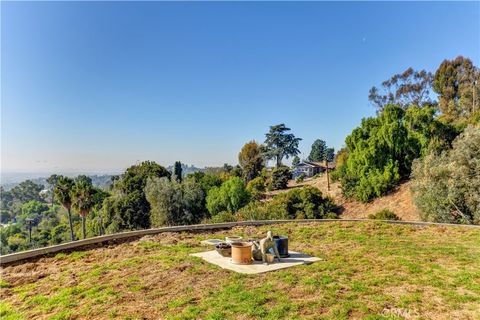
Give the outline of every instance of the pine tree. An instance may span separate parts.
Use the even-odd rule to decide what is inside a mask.
[[[182,180],[182,165],[180,161],[176,161],[174,165],[174,174],[173,174],[176,180],[177,179],[180,183]]]

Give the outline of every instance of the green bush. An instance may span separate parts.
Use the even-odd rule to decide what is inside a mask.
[[[383,209],[373,214],[369,214],[368,219],[382,220],[402,220],[392,211],[387,209]]]
[[[248,182],[246,189],[251,195],[253,199],[258,200],[262,199],[264,196],[266,188],[265,187],[265,179],[262,177],[257,177]]]
[[[265,202],[253,202],[239,210],[238,215],[239,219],[244,220],[259,220],[292,219],[320,219],[328,217],[332,217],[332,212],[336,210],[336,206],[332,200],[327,197],[323,197],[321,192],[316,188],[309,186],[305,186],[301,188],[296,188],[276,196],[271,201]]]
[[[271,181],[271,186],[272,190],[275,190],[286,189],[288,185],[288,181],[292,178],[292,174],[289,168],[285,166],[281,166],[277,167],[272,170]]]
[[[202,205],[202,201],[204,197],[204,193],[199,184],[192,179],[185,179],[181,182],[176,179],[170,179],[165,177],[161,178],[154,177],[147,180],[147,184],[145,188],[146,197],[151,207],[150,219],[152,227],[159,227],[165,225],[192,224],[200,222],[206,215],[206,210]]]
[[[150,227],[150,205],[146,198],[145,192],[145,188],[148,178],[159,177],[157,178],[165,177],[170,178],[171,174],[163,167],[152,161],[144,161],[142,163],[128,167],[119,180],[115,181],[112,192],[114,196],[105,199],[103,207],[103,213],[105,229],[109,232],[117,232],[123,230],[145,229]]]
[[[231,213],[234,213],[244,206],[249,202],[251,197],[248,191],[246,190],[245,185],[242,179],[238,177],[233,177],[226,181],[219,187],[213,187],[208,193],[206,200],[206,207],[212,216],[217,214],[223,211],[227,211]]]
[[[381,114],[376,117],[363,119],[360,127],[356,128],[346,139],[347,150],[346,157],[333,175],[334,180],[339,178],[345,196],[355,198],[363,202],[367,202],[386,193],[393,188],[404,178],[409,177],[413,160],[426,154],[432,149],[443,148],[451,142],[455,136],[456,132],[452,127],[444,124],[435,118],[435,111],[433,107],[426,106],[421,108],[414,106],[409,107],[406,111],[395,105],[387,105]]]
[[[223,211],[213,216],[209,219],[204,221],[204,223],[218,223],[229,222],[233,222],[237,221],[237,219],[236,215],[227,211]]]
[[[304,173],[300,174],[296,179],[296,182],[299,183],[303,182],[305,178],[306,177]]]
[[[412,187],[414,202],[421,211],[422,220],[427,221],[453,223],[480,224],[480,198],[479,194],[480,186],[480,128],[476,126],[470,126],[453,142],[453,148],[440,154],[431,154],[422,159],[416,160],[413,166],[413,175]]]
[[[330,178],[332,182],[335,182],[340,181],[341,175],[341,171],[337,169],[333,169],[335,170],[330,171]]]
[[[337,219],[339,218],[337,213],[333,212],[329,212],[324,215],[324,219]]]

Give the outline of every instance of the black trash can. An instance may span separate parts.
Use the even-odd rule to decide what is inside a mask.
[[[286,236],[274,236],[273,238],[278,251],[281,258],[284,258],[289,257],[288,246],[288,237]]]

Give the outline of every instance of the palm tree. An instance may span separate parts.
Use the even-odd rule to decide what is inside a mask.
[[[74,183],[72,179],[64,176],[59,176],[56,184],[54,188],[54,196],[62,205],[66,209],[68,213],[69,224],[71,236],[71,240],[75,242],[75,236],[73,230],[71,210],[72,204],[71,193]]]
[[[71,194],[72,200],[72,206],[80,215],[82,219],[82,235],[84,240],[86,237],[86,217],[92,209],[95,204],[94,198],[96,191],[92,184],[87,181],[83,180],[78,180],[73,187]]]

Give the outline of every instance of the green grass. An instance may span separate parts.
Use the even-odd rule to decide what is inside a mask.
[[[367,223],[289,224],[256,228],[248,227],[208,234],[160,235],[118,245],[109,249],[74,252],[37,261],[37,268],[46,269],[60,263],[47,277],[12,286],[8,277],[21,267],[5,268],[1,312],[5,319],[28,319],[38,317],[58,319],[83,318],[95,318],[238,319],[358,319],[451,318],[480,319],[480,230],[452,227],[418,227],[386,224],[372,221]],[[289,236],[291,249],[314,255],[324,260],[312,264],[259,275],[243,275],[221,269],[188,254],[206,249],[198,244],[202,239],[239,235],[249,238],[261,238],[268,229]]]
[[[10,304],[0,301],[0,319],[5,320],[15,320],[24,319],[23,316],[22,316],[14,310]]]
[[[0,279],[0,288],[9,288],[10,286],[10,284],[6,281],[2,279]]]

